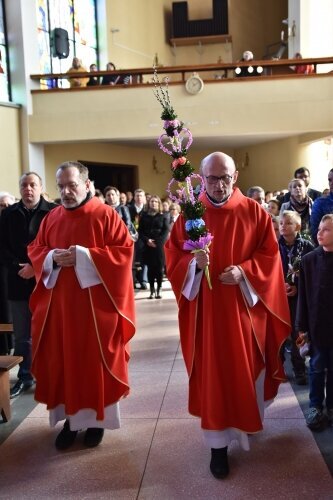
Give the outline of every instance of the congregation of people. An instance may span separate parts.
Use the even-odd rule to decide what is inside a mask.
[[[133,79],[132,75],[128,74],[117,74],[116,67],[113,62],[108,62],[106,65],[105,71],[110,72],[102,77],[93,74],[98,71],[98,66],[94,63],[89,66],[90,77],[74,76],[79,73],[86,73],[88,72],[87,68],[83,65],[81,60],[77,57],[74,56],[71,67],[67,71],[69,82],[71,88],[105,85],[127,85],[132,83]]]
[[[256,403],[248,394],[253,374],[239,384],[231,394],[225,382],[221,383],[224,391],[232,401],[242,395],[248,402],[251,426],[244,422],[245,415],[225,415],[225,408],[213,394],[211,370],[221,371],[219,360],[215,368],[211,364],[215,354],[205,357],[214,344],[205,346],[205,335],[215,335],[214,310],[219,311],[221,293],[231,315],[225,324],[227,329],[235,329],[234,312],[240,315],[240,326],[243,320],[239,296],[231,291],[230,285],[239,285],[248,301],[253,325],[263,329],[263,315],[270,317],[271,339],[257,339],[266,355],[265,394],[265,400],[273,398],[284,375],[282,366],[289,353],[296,384],[309,386],[310,411],[305,421],[311,430],[322,430],[327,423],[333,424],[333,356],[332,321],[329,313],[333,303],[333,287],[329,278],[333,270],[333,168],[328,174],[329,189],[322,193],[310,187],[310,171],[304,167],[296,169],[287,189],[265,192],[261,186],[250,186],[245,196],[235,185],[238,175],[233,160],[222,153],[214,153],[203,160],[200,172],[204,180],[207,216],[216,241],[231,230],[227,222],[222,222],[217,214],[230,210],[236,229],[228,240],[235,262],[228,262],[207,248],[191,255],[180,247],[185,237],[180,205],[169,198],[147,193],[142,187],[132,191],[109,185],[96,187],[89,177],[88,169],[78,162],[66,162],[57,168],[56,177],[60,198],[51,201],[44,192],[42,178],[35,172],[23,173],[19,185],[21,198],[17,200],[9,192],[0,192],[0,225],[1,323],[14,323],[14,340],[2,337],[0,346],[1,354],[13,353],[23,357],[11,395],[13,399],[36,384],[35,398],[49,408],[51,426],[64,419],[64,426],[54,443],[61,451],[72,445],[80,429],[86,429],[85,445],[92,448],[101,442],[105,428],[114,429],[120,426],[119,400],[129,393],[127,370],[129,356],[127,346],[135,331],[134,292],[148,291],[148,300],[163,299],[163,282],[168,276],[180,307],[179,325],[185,362],[190,376],[190,413],[201,417],[205,440],[212,450],[211,471],[216,478],[225,478],[229,471],[227,456],[228,446],[232,439],[238,439],[246,450],[248,446],[246,434],[260,430],[262,417]],[[210,291],[203,280],[204,269],[211,264],[213,272],[218,261],[219,282],[227,287]],[[245,349],[252,352],[253,372],[259,374],[263,364],[248,345]],[[61,342],[57,337],[54,321],[60,311],[63,318]],[[192,328],[197,328],[198,345],[194,355],[191,344]],[[122,278],[122,293],[111,278],[110,269]],[[91,391],[79,391],[83,379],[95,382]],[[81,312],[85,311],[84,327],[74,337],[75,320],[82,325]],[[238,332],[241,337],[252,325],[244,323]],[[96,329],[98,341],[90,339],[89,329]],[[83,347],[79,361],[74,354],[80,343]],[[63,377],[71,378],[64,394]],[[229,341],[220,350],[235,349]],[[245,429],[235,436],[230,428]],[[229,435],[213,431],[220,428],[228,430]],[[278,366],[273,360],[276,353],[281,357]],[[90,360],[83,352],[88,345]],[[208,376],[205,389],[201,377]],[[95,85],[93,75],[87,85]],[[198,302],[198,291],[201,286],[202,296]],[[310,355],[309,370],[306,361],[306,355]],[[64,294],[68,300],[67,307],[63,301]],[[198,326],[193,325],[193,318],[197,318]],[[206,316],[212,306],[212,316]],[[44,360],[52,360],[49,367]]]
[[[89,71],[78,57],[74,57],[71,66],[67,71],[69,75],[69,83],[71,88],[97,86],[131,85],[134,82],[133,75],[129,74],[119,74],[114,63],[109,61],[104,69],[109,73],[102,76],[97,76],[93,74],[99,70],[96,63],[89,64]],[[246,62],[250,66],[236,67],[235,72],[235,77],[246,77],[261,76],[263,73],[263,68],[255,64],[253,53],[249,50],[245,50],[239,62]],[[290,67],[294,70],[296,74],[311,74],[315,72],[314,66],[311,64],[303,64]],[[75,76],[75,73],[86,73],[88,72],[92,73],[90,77],[79,76]],[[302,59],[302,55],[298,52],[294,56],[295,59]],[[226,69],[224,72],[224,79],[227,75]],[[221,78],[221,75],[216,75],[216,78]],[[218,62],[221,62],[220,57]]]

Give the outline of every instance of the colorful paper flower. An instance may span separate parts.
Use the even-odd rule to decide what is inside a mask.
[[[172,162],[172,168],[175,169],[180,166],[184,165],[187,161],[186,157],[182,156],[183,157],[177,158]]]
[[[173,158],[171,165],[172,178],[168,184],[167,192],[172,200],[180,204],[185,221],[185,229],[190,239],[184,242],[183,248],[194,253],[201,251],[207,251],[213,237],[207,230],[205,222],[203,218],[205,207],[198,198],[204,189],[203,181],[200,175],[194,173],[194,169],[187,157],[188,150],[191,145],[193,140],[191,132],[183,126],[183,122],[177,119],[177,115],[172,107],[168,90],[168,79],[165,79],[165,88],[161,85],[155,67],[153,81],[155,87],[154,94],[163,109],[161,117],[164,122],[163,128],[166,132],[158,137],[158,144],[161,150]],[[208,265],[204,270],[210,290],[212,289]]]

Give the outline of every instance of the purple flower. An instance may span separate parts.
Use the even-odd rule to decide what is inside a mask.
[[[202,249],[202,250],[209,246],[213,238],[213,236],[209,233],[208,232],[206,236],[200,236],[198,240],[192,240],[190,239],[185,241],[183,245],[183,249],[191,251],[196,250]]]

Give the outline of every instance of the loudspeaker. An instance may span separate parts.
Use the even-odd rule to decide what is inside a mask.
[[[64,29],[60,28],[56,28],[53,30],[52,37],[52,49],[53,57],[58,57],[59,59],[63,59],[68,57],[69,55],[69,43],[68,32]]]

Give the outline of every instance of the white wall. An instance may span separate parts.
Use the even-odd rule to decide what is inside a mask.
[[[14,102],[22,106],[20,111],[21,153],[22,162],[21,169],[23,171],[32,170],[36,171],[44,178],[45,173],[44,168],[44,154],[43,146],[37,145],[30,145],[28,138],[28,116],[33,113],[32,106],[31,88],[38,87],[38,83],[31,83],[30,74],[39,74],[39,56],[37,38],[37,23],[36,4],[35,0],[5,0],[5,8],[7,25],[12,91],[12,97]]]
[[[311,186],[316,189],[321,190],[328,188],[328,173],[333,167],[333,136],[326,137],[327,138],[309,143],[300,148],[300,165],[308,166],[311,173]]]
[[[293,57],[295,53],[299,51],[305,57],[320,57],[331,56],[333,52],[333,0],[289,0],[288,10],[289,28],[289,57]],[[317,68],[317,72],[327,72],[333,69],[327,65]],[[295,21],[295,28],[293,31],[293,24]]]

